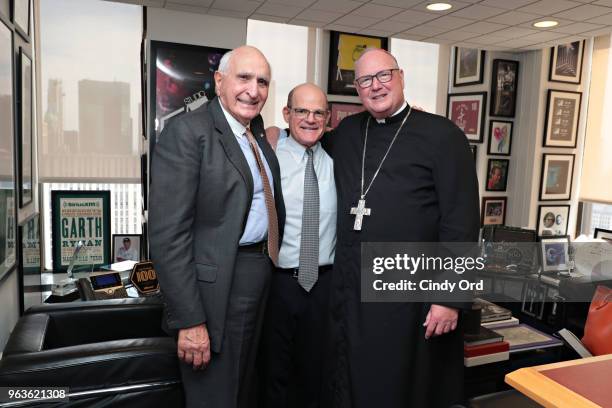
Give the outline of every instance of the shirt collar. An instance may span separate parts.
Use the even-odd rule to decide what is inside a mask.
[[[388,117],[390,118],[398,114],[404,110],[407,106],[408,105],[406,100],[404,100],[404,101],[400,108],[395,112],[391,115]],[[380,124],[386,123],[386,122],[388,118],[382,118],[380,119],[376,119],[376,121]]]
[[[286,138],[286,142],[287,149],[294,157],[299,163],[303,158],[307,156],[306,151],[306,147],[300,144],[294,139],[292,135],[288,135],[290,136]],[[313,152],[313,160],[317,153],[317,152],[320,147],[320,142],[318,142],[310,148]]]
[[[223,103],[219,101],[223,113],[234,135],[240,138],[244,137],[247,127],[243,125],[236,119],[224,108]]]

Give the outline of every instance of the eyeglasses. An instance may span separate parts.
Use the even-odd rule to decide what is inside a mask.
[[[399,68],[395,68],[391,69],[382,70],[373,75],[367,75],[357,78],[355,81],[360,88],[367,88],[372,86],[373,80],[375,76],[380,83],[386,83],[391,81],[393,75],[393,71],[399,70]]]
[[[315,120],[320,121],[325,120],[327,116],[328,112],[327,110],[316,110],[312,111],[304,108],[293,108],[289,107],[289,110],[293,112],[298,119],[304,119],[308,117],[312,113]]]

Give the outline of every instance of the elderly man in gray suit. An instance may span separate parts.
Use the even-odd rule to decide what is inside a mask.
[[[254,362],[273,265],[277,263],[285,216],[278,160],[265,138],[263,122],[259,114],[267,98],[270,79],[270,67],[262,53],[254,47],[242,46],[224,55],[215,76],[217,97],[196,110],[173,120],[163,131],[152,159],[152,180],[149,215],[151,255],[157,271],[166,308],[165,325],[177,334],[178,352],[187,407],[219,407],[228,408],[252,406]]]

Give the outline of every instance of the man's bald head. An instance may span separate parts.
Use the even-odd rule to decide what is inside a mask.
[[[306,147],[312,147],[323,135],[328,117],[327,100],[325,93],[316,85],[309,83],[304,83],[293,88],[290,92],[288,97],[287,106],[283,109],[283,113],[285,120],[289,125],[291,137],[300,144]]]

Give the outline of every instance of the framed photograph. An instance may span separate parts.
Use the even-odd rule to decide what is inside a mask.
[[[571,200],[571,195],[574,161],[575,154],[543,154],[540,189],[540,201],[563,200]]]
[[[546,147],[560,147],[575,148],[577,144],[577,134],[582,93],[577,92],[554,90],[549,90],[548,93],[543,146]]]
[[[474,162],[476,165],[477,157],[477,145],[474,145],[470,144],[470,149],[473,156]]]
[[[367,48],[379,48],[388,50],[388,38],[353,34],[331,31],[330,34],[330,47],[328,77],[328,85],[327,92],[328,94],[357,96],[357,91],[354,82],[355,78],[354,63]]]
[[[608,241],[612,243],[612,230],[610,230],[599,228],[595,228],[594,233],[594,238],[597,238],[602,239]]]
[[[362,112],[366,109],[361,104],[340,102],[329,102],[330,117],[329,126],[333,128],[337,127],[341,120],[348,116],[358,113]]]
[[[454,47],[455,53],[454,78],[453,85],[456,87],[480,84],[483,84],[483,77],[485,57],[485,51],[471,48]]]
[[[567,271],[569,268],[569,236],[565,236],[563,237],[543,237],[540,239],[541,247],[541,252],[542,272],[556,272]]]
[[[15,27],[19,34],[23,36],[25,40],[29,41],[30,33],[30,18],[31,0],[13,0],[13,20]]]
[[[61,272],[66,271],[74,254],[80,240],[84,246],[80,251],[75,259],[74,265],[91,265],[92,268],[111,263],[111,232],[110,191],[58,191],[51,191],[52,221],[51,226],[52,230],[53,266],[54,272]]]
[[[507,187],[508,174],[509,166],[509,159],[489,159],[487,169],[487,176],[486,191],[506,191]]]
[[[113,252],[112,261],[113,263],[125,261],[133,261],[140,262],[142,257],[142,250],[141,252],[142,244],[142,234],[113,234],[112,240],[113,242]]]
[[[512,134],[513,122],[509,121],[491,120],[489,122],[489,129],[488,154],[504,156],[510,156],[511,154]]]
[[[40,234],[40,216],[36,214],[20,227],[22,227],[22,232],[21,237],[23,270],[25,275],[40,275],[41,271],[41,257]]]
[[[584,41],[576,41],[571,43],[558,45],[551,48],[551,54],[549,76],[549,81],[554,82],[559,82],[576,84],[580,84],[581,80],[582,65],[584,52]]]
[[[20,92],[17,101],[19,120],[17,144],[18,158],[18,173],[19,207],[22,208],[32,202],[33,196],[33,100],[32,96],[33,88],[33,76],[32,61],[23,48],[20,48],[20,58],[19,69],[20,73],[19,88]]]
[[[537,232],[538,236],[563,236],[567,235],[568,222],[569,220],[570,205],[538,205],[537,226]]]
[[[479,92],[477,93],[457,93],[448,95],[446,116],[462,130],[470,142],[475,143],[483,143],[484,123],[486,100],[487,96],[485,92]]]
[[[490,116],[509,117],[515,117],[516,99],[517,95],[519,72],[519,62],[510,60],[494,59],[492,66],[491,93]]]
[[[488,225],[505,225],[506,212],[507,204],[507,197],[482,197],[481,216],[481,221],[483,226]]]

